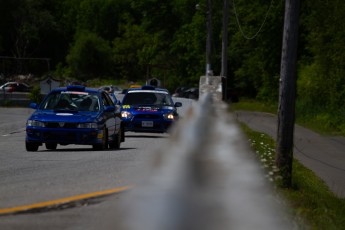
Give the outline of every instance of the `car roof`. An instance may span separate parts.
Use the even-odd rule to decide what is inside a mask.
[[[147,92],[162,93],[169,94],[169,91],[167,89],[163,88],[158,88],[151,86],[143,86],[139,88],[132,88],[128,89],[127,93],[143,92]]]
[[[71,85],[66,87],[61,87],[53,89],[52,92],[70,91],[84,92],[93,93],[99,93],[105,90],[100,89],[90,88],[80,85]]]
[[[1,85],[2,86],[6,86],[11,84],[22,85],[29,87],[29,85],[23,82],[10,81],[12,82],[7,82]]]
[[[7,82],[2,85],[15,84],[19,84],[19,82],[11,81],[13,82]]]

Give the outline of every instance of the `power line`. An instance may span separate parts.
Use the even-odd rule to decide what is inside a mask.
[[[239,20],[238,15],[236,8],[235,0],[231,1],[233,2],[234,13],[235,13],[237,24],[241,33],[243,37],[249,40],[251,40],[257,37],[257,36],[261,31],[263,27],[266,22],[268,15],[272,7],[273,3],[274,0],[271,0],[270,6],[269,7],[266,13],[264,20],[259,29],[254,35],[255,36],[250,37],[246,35],[244,34],[246,33],[244,33]]]

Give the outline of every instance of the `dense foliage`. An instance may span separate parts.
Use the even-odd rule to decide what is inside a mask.
[[[180,85],[197,85],[199,77],[205,73],[206,19],[207,13],[206,0],[61,0],[0,0],[0,75],[7,77],[17,74],[31,73],[39,77],[49,72],[57,78],[71,78],[84,81],[95,78],[134,81],[142,81],[151,77],[159,77],[167,88],[172,89]],[[297,111],[313,116],[323,121],[330,121],[329,126],[337,127],[344,121],[345,71],[345,24],[341,22],[345,8],[345,2],[340,0],[329,1],[315,0],[301,1],[299,55],[298,94]],[[228,76],[229,88],[236,88],[240,94],[261,100],[276,103],[278,91],[284,10],[285,0],[257,0],[253,1],[237,0],[229,1],[229,15],[228,32],[229,36],[228,57]],[[212,48],[212,68],[216,76],[220,74],[223,0],[212,0],[213,35]]]

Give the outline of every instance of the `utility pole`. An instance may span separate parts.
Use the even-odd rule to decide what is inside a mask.
[[[210,73],[212,72],[211,65],[211,60],[212,34],[212,5],[211,0],[207,0],[207,30],[206,49],[206,80],[208,84],[209,82],[209,76],[213,74]]]
[[[285,0],[285,15],[284,22],[283,43],[281,60],[280,81],[279,95],[278,116],[277,144],[276,151],[276,163],[280,171],[282,178],[282,186],[287,187],[291,187],[292,179],[293,144],[294,133],[295,113],[296,83],[297,67],[298,26],[300,0]]]
[[[223,100],[227,101],[227,73],[228,69],[227,62],[227,57],[228,37],[228,0],[224,0],[223,13],[223,25],[222,44],[222,51],[221,70],[221,76],[223,84]]]

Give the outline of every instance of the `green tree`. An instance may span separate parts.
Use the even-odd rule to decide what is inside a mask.
[[[271,5],[265,1],[257,1],[250,3],[243,0],[236,0],[232,6],[233,19],[230,24],[229,60],[230,58],[229,66],[235,76],[232,76],[235,87],[247,96],[256,97],[262,100],[269,101],[276,101],[278,96],[278,89],[280,65],[281,48],[282,42],[283,14],[284,5],[282,1],[272,1]]]
[[[305,98],[313,97],[314,104],[326,105],[330,109],[334,109],[343,108],[345,104],[343,99],[345,95],[345,43],[344,39],[345,33],[345,25],[338,22],[342,21],[345,6],[345,2],[341,1],[331,1],[327,2],[319,1],[306,1],[304,7],[309,10],[305,12],[303,24],[306,34],[306,49],[304,62],[302,79],[300,81],[300,87],[305,90],[298,93]],[[311,96],[317,92],[320,96],[318,97]],[[308,95],[304,92],[314,91]],[[312,81],[314,84],[307,84]],[[321,15],[317,12],[323,12]]]
[[[301,26],[303,30],[302,40],[304,45],[302,52],[303,59],[300,62],[300,69],[298,83],[298,97],[297,106],[299,114],[307,119],[316,120],[326,128],[330,128],[345,133],[345,103],[344,99],[345,93],[345,43],[344,39],[345,33],[345,26],[341,23],[345,6],[345,2],[341,1],[319,1],[321,0],[312,1],[308,0],[303,2],[302,9],[306,9],[302,13],[302,21]]]
[[[117,1],[109,0],[105,0],[101,1],[97,0],[82,0],[78,11],[77,22],[78,30],[87,30],[93,32],[97,34],[104,39],[110,41],[119,35],[119,26],[126,17],[125,15],[129,12],[130,5],[128,0]]]
[[[175,34],[171,46],[171,53],[174,58],[174,65],[176,68],[176,77],[171,81],[175,85],[194,85],[198,83],[200,76],[204,74],[205,70],[205,62],[206,58],[205,53],[205,42],[199,42],[201,41],[205,41],[206,37],[205,28],[205,19],[203,14],[196,13],[189,23],[185,24],[178,29]]]
[[[66,59],[69,66],[70,77],[72,77],[79,80],[86,81],[94,78],[101,77],[103,78],[113,72],[112,65],[112,59],[111,48],[107,41],[101,38],[96,34],[86,31],[84,31],[77,34],[75,42],[72,47]]]
[[[131,81],[143,80],[145,76],[145,66],[140,64],[139,57],[138,53],[143,47],[145,43],[145,39],[147,36],[143,30],[137,25],[133,25],[129,23],[120,27],[123,32],[122,36],[114,39],[113,44],[113,59],[116,66],[117,66],[119,77]]]
[[[0,4],[1,8],[0,12],[2,19],[0,23],[2,42],[3,51],[0,53],[4,56],[8,56],[20,58],[50,58],[51,60],[64,59],[66,53],[60,52],[65,49],[61,47],[61,33],[62,29],[59,25],[56,17],[57,9],[59,5],[59,0],[38,0],[34,1],[20,0],[1,0]],[[38,61],[21,60],[14,63],[19,64],[15,66],[16,73],[26,73],[30,72],[41,73],[48,71],[46,62]]]

